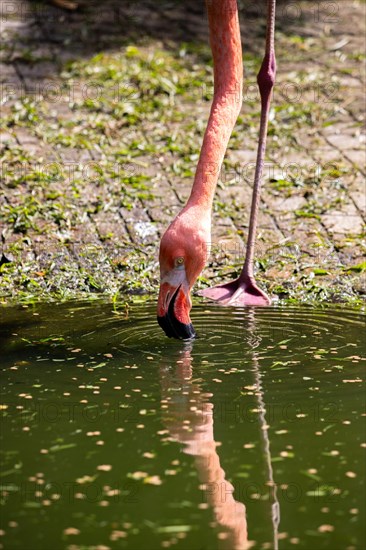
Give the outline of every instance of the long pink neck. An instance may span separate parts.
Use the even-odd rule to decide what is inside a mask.
[[[236,0],[206,0],[210,34],[210,41],[214,64],[214,97],[206,130],[203,141],[191,194],[187,203],[187,207],[199,205],[206,210],[211,210],[215,190],[223,160],[232,131],[241,108],[242,100],[243,65],[237,4]]]

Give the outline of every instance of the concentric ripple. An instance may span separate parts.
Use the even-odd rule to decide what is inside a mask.
[[[266,337],[276,339],[281,336],[286,337],[303,335],[335,334],[342,339],[349,328],[353,329],[357,326],[360,330],[365,328],[365,316],[352,310],[340,310],[331,308],[317,309],[306,307],[272,307],[250,308],[223,308],[215,305],[213,306],[196,308],[193,312],[192,319],[198,331],[208,337],[225,337],[229,342],[239,340],[257,333],[262,338]]]
[[[289,350],[324,349],[363,346],[366,316],[357,311],[336,307],[313,308],[308,306],[292,307],[231,308],[206,303],[194,306],[191,316],[198,338],[189,345],[202,359],[222,365],[229,359],[231,364],[240,363],[245,355],[256,349],[268,355],[271,349],[282,346],[283,351]],[[156,319],[156,306],[154,302],[135,305],[113,305],[109,303],[96,301],[91,303],[76,302],[67,304],[45,304],[34,309],[9,308],[2,329],[3,337],[14,343],[15,334],[17,342],[40,343],[53,337],[73,346],[81,347],[86,353],[104,353],[113,348],[126,355],[142,354],[158,357],[183,348],[186,344],[166,337],[158,325]]]
[[[150,356],[156,359],[175,355],[176,351],[189,348],[196,357],[210,365],[217,367],[229,364],[233,367],[242,365],[245,361],[252,358],[254,350],[262,356],[269,358],[277,349],[288,361],[291,357],[306,353],[310,350],[332,350],[335,356],[336,351],[344,348],[347,352],[352,348],[354,352],[364,343],[365,316],[356,311],[334,307],[314,308],[308,306],[298,307],[231,308],[208,304],[200,304],[192,309],[192,320],[199,338],[189,343],[168,339],[157,324],[156,319],[155,302],[112,311],[110,306],[105,305],[95,312],[91,320],[94,328],[90,331],[81,330],[80,341],[88,347],[112,346],[124,354],[131,356]]]

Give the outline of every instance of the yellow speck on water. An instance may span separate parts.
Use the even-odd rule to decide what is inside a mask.
[[[318,531],[323,533],[330,532],[334,531],[334,527],[333,525],[325,524],[318,527]]]
[[[358,476],[357,475],[355,472],[349,471],[345,473],[345,475],[350,478],[354,478]]]
[[[150,452],[145,452],[144,454],[143,452],[143,457],[152,459],[153,458],[155,457],[155,454]]]
[[[137,480],[143,479],[149,475],[145,472],[141,471],[136,471],[129,475],[129,477],[130,477]]]
[[[80,484],[88,483],[94,481],[95,478],[87,475],[82,476],[84,477],[78,478],[77,477],[76,482]],[[83,495],[76,498],[85,498],[85,495],[81,494]]]
[[[152,475],[154,476],[149,476],[144,478],[143,483],[155,485],[161,485],[162,483],[160,476],[156,475]]]
[[[125,531],[115,530],[111,532],[110,539],[112,541],[116,541],[120,538],[124,538],[127,537],[127,532]]]
[[[153,360],[155,358],[151,356],[149,356],[145,357],[149,360]]]
[[[70,527],[65,529],[64,529],[63,533],[66,535],[76,535],[80,534],[80,530],[76,528],[72,527]]]
[[[113,358],[113,355],[111,353],[107,353],[103,355],[108,358]]]
[[[103,465],[101,465],[97,466],[97,470],[102,471],[106,471],[106,472],[111,470],[112,468],[112,466],[107,464]]]

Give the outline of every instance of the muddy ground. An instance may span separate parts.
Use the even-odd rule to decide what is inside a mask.
[[[2,6],[1,93],[2,106],[0,207],[2,257],[0,271],[0,295],[2,303],[103,296],[134,301],[156,296],[158,285],[158,247],[160,236],[189,194],[212,97],[212,64],[203,2],[152,1],[87,3],[70,13],[52,5],[15,0]],[[278,2],[277,39],[278,77],[273,101],[257,245],[256,274],[262,286],[273,298],[289,302],[365,304],[365,134],[364,130],[365,44],[365,3],[351,0],[328,2]],[[259,119],[259,101],[256,77],[262,58],[265,31],[264,2],[239,2],[245,69],[244,99],[241,114],[228,148],[215,199],[211,254],[196,289],[232,278],[240,269],[244,256]]]

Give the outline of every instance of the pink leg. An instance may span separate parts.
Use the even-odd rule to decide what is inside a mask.
[[[201,291],[200,295],[220,302],[226,305],[270,305],[270,298],[256,286],[253,269],[254,249],[263,170],[266,146],[268,124],[270,105],[276,72],[276,63],[274,45],[275,14],[276,0],[268,0],[266,48],[265,56],[257,78],[261,97],[261,116],[258,149],[250,217],[246,256],[242,271],[238,279],[231,282]]]

